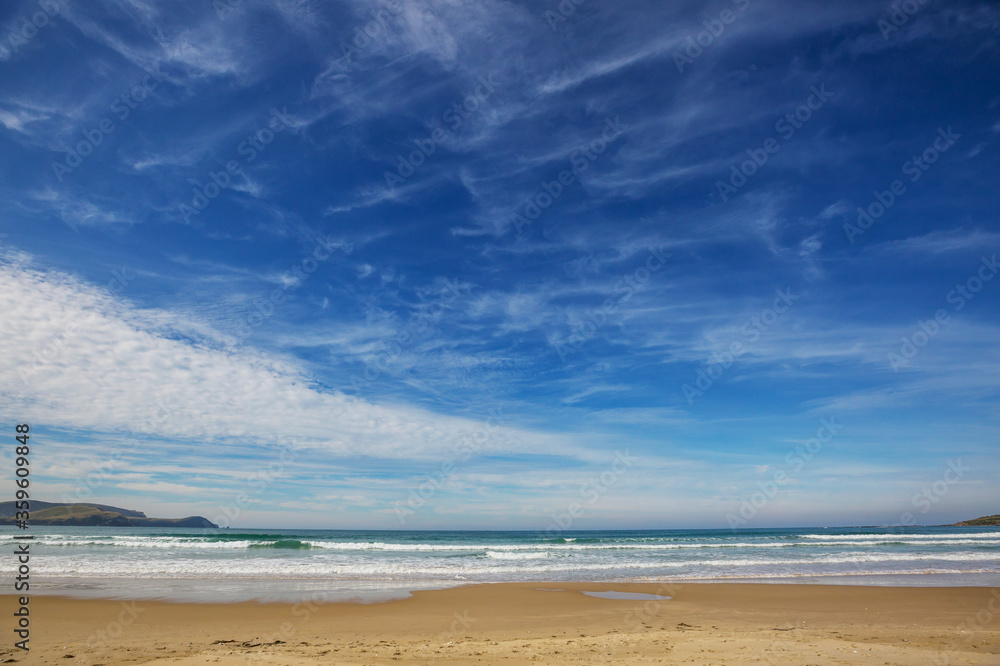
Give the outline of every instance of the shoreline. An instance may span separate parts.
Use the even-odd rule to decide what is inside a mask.
[[[343,663],[623,663],[726,663],[739,659],[764,663],[818,663],[983,664],[1000,662],[1000,589],[987,587],[890,587],[748,582],[690,583],[555,582],[469,584],[444,589],[415,591],[409,598],[366,604],[324,600],[322,596],[300,603],[127,601],[38,595],[31,598],[31,655],[27,657],[10,643],[0,646],[0,659],[67,663],[247,664],[258,660],[278,664]],[[604,599],[582,594],[609,591],[668,596],[672,599]],[[17,598],[4,594],[3,608],[14,608]]]
[[[149,578],[138,581],[128,578],[78,578],[48,577],[37,580],[32,589],[33,596],[89,600],[140,600],[173,603],[295,603],[311,599],[317,594],[323,594],[328,602],[370,604],[410,598],[414,592],[441,590],[476,585],[520,584],[541,586],[562,584],[601,585],[666,585],[687,584],[698,585],[735,584],[919,588],[990,588],[1000,586],[1000,577],[989,571],[944,573],[932,572],[896,572],[824,574],[788,574],[780,576],[684,577],[654,579],[530,580],[480,580],[297,578],[218,578],[196,577]]]

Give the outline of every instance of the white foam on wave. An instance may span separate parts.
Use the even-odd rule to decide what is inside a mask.
[[[866,540],[880,538],[890,538],[894,540],[908,540],[929,541],[945,539],[957,539],[996,540],[1000,539],[1000,532],[973,533],[959,532],[927,534],[907,534],[887,532],[883,533],[857,534],[838,535],[834,534],[802,534],[800,538],[811,539],[832,539],[848,541]]]
[[[995,546],[1000,546],[1000,538],[991,540],[973,539],[943,539],[926,542],[907,540],[899,540],[890,536],[882,538],[875,538],[870,540],[836,541],[838,540],[824,541],[815,540],[804,544],[791,544],[791,545],[814,546],[833,546],[840,545],[861,546],[898,544],[915,547],[928,547],[950,545],[970,545],[986,547]]]
[[[43,548],[48,547],[78,547],[85,546],[135,548],[180,549],[234,550],[269,546],[278,543],[278,541],[258,541],[242,540],[226,541],[182,540],[171,538],[149,538],[144,540],[143,537],[121,537],[106,541],[79,540],[61,539],[47,539],[36,542]]]
[[[488,558],[503,560],[526,560],[543,559],[549,557],[549,553],[545,552],[511,552],[487,550],[485,554]]]
[[[407,552],[442,552],[521,551],[603,551],[626,550],[673,550],[707,548],[775,548],[775,543],[723,543],[713,544],[703,543],[681,544],[672,543],[656,544],[586,544],[564,543],[524,544],[457,544],[439,545],[375,542],[304,541],[312,547],[331,550],[360,550]]]
[[[710,559],[694,558],[667,560],[661,558],[645,559],[607,559],[577,561],[572,558],[548,558],[545,553],[517,553],[491,551],[492,555],[482,558],[427,558],[417,562],[398,559],[369,559],[364,561],[336,556],[293,558],[176,558],[156,560],[145,557],[109,560],[103,557],[54,556],[39,559],[38,570],[39,575],[58,577],[144,577],[261,578],[337,578],[382,577],[393,579],[413,579],[429,575],[442,578],[477,577],[494,580],[512,580],[520,576],[540,574],[555,575],[573,572],[585,577],[610,571],[685,570],[691,574],[725,571],[737,575],[752,575],[764,573],[769,575],[806,574],[836,568],[842,571],[854,571],[882,563],[896,570],[909,565],[912,572],[918,572],[929,566],[994,563],[993,571],[1000,571],[1000,561],[991,553],[894,554],[880,553],[848,553],[788,558],[729,557]]]

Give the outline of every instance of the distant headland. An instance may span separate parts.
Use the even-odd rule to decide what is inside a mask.
[[[55,503],[32,500],[29,524],[40,526],[96,526],[119,527],[174,527],[217,528],[217,525],[200,516],[173,519],[163,518],[149,518],[143,512],[99,504],[75,503]],[[0,525],[13,525],[16,521],[15,516],[18,510],[14,501],[0,502]]]
[[[1000,526],[1000,515],[993,515],[991,516],[986,516],[966,521],[958,522],[953,526]]]

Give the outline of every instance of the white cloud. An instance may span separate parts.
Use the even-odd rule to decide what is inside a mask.
[[[799,255],[803,257],[807,257],[819,251],[822,247],[821,234],[817,233],[801,241],[799,245]]]
[[[261,52],[249,42],[247,20],[235,11],[230,20],[223,24],[213,10],[206,11],[197,23],[183,26],[169,24],[159,9],[134,3],[122,3],[116,8],[129,16],[132,26],[150,37],[144,40],[132,38],[120,27],[124,22],[114,23],[104,22],[95,18],[93,7],[70,5],[63,15],[83,34],[115,51],[129,62],[146,71],[157,71],[161,68],[183,72],[182,76],[167,75],[174,83],[183,84],[199,78],[229,76],[248,79],[262,59]]]
[[[135,157],[126,157],[121,160],[136,171],[141,172],[151,168],[166,167],[192,167],[202,159],[204,151],[199,149],[189,151],[172,154],[145,154]]]
[[[66,190],[56,190],[52,188],[47,189],[28,195],[33,199],[44,204],[54,212],[67,224],[71,227],[130,225],[136,221],[133,217],[119,210],[113,210],[111,206],[102,206]]]
[[[0,123],[9,130],[20,132],[25,132],[27,127],[34,122],[47,119],[48,115],[35,110],[21,107],[11,110],[0,109]]]
[[[167,494],[179,494],[187,497],[219,493],[219,489],[214,489],[207,487],[196,487],[187,485],[164,482],[142,483],[137,483],[128,482],[124,483],[116,483],[115,486],[122,489],[133,490],[146,493],[156,493],[160,495]]]
[[[169,312],[138,309],[67,274],[38,270],[26,261],[8,254],[0,269],[0,305],[6,315],[0,321],[0,380],[6,388],[0,399],[0,410],[55,428],[109,433],[150,428],[153,436],[196,443],[238,436],[257,442],[276,443],[285,437],[341,456],[387,458],[447,458],[461,437],[485,430],[485,421],[445,416],[401,405],[382,406],[338,393],[320,392],[301,368],[254,350],[221,351],[202,341],[176,338],[169,331],[191,328]],[[568,453],[557,437],[505,428],[493,431],[493,448],[502,451]]]
[[[989,232],[980,230],[953,229],[949,230],[934,231],[925,235],[912,237],[901,240],[890,241],[873,246],[872,250],[898,253],[906,255],[917,253],[942,254],[953,252],[967,251],[986,252],[987,248],[994,248],[1000,245],[1000,233]]]
[[[843,200],[838,201],[829,205],[820,212],[819,218],[823,220],[832,220],[845,214],[850,210],[847,202]]]

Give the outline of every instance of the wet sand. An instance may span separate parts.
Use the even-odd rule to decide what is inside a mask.
[[[412,598],[376,604],[305,602],[298,604],[202,604],[137,601],[82,600],[40,596],[31,597],[31,652],[27,654],[13,647],[15,597],[3,597],[6,639],[0,649],[0,662],[38,664],[340,664],[444,663],[449,664],[574,664],[595,663],[664,664],[775,663],[820,664],[1000,664],[1000,590],[985,588],[913,588],[770,584],[669,584],[523,583],[480,585],[414,593]],[[582,595],[582,591],[612,591],[670,596],[670,600],[607,599]]]

